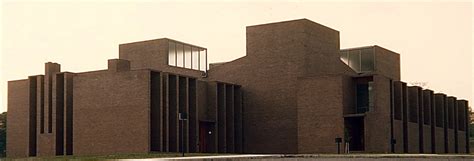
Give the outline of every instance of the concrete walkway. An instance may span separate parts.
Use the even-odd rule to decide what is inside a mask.
[[[202,161],[237,161],[252,160],[275,161],[282,161],[286,160],[295,161],[309,161],[311,160],[322,161],[374,161],[378,160],[385,161],[459,161],[474,161],[474,155],[461,155],[439,154],[346,154],[342,155],[330,154],[296,154],[292,155],[274,154],[267,155],[233,155],[211,156],[200,156],[186,157],[164,158],[131,159],[121,159],[119,160],[129,161],[133,160],[142,161],[150,161],[173,160]]]

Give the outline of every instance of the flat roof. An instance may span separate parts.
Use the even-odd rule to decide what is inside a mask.
[[[187,43],[180,41],[179,41],[172,39],[168,38],[164,37],[166,38],[161,38],[155,39],[145,40],[132,42],[119,44],[120,45],[124,45],[138,43],[144,42],[155,41],[165,40],[172,41],[183,44],[188,45],[193,47],[202,49],[207,50],[207,48],[202,47],[195,45]]]

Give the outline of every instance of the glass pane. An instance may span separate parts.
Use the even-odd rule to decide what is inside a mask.
[[[372,49],[364,49],[362,50],[361,51],[361,71],[367,72],[368,71],[373,71],[374,69],[374,54]]]
[[[192,69],[199,70],[198,67],[199,65],[198,48],[192,48]]]
[[[368,102],[369,106],[368,110],[370,110],[374,108],[374,89],[373,89],[374,87],[373,82],[368,82],[368,93],[369,97],[368,100],[369,98]]]
[[[201,50],[199,51],[200,57],[199,63],[200,69],[198,70],[205,71],[206,69],[207,64],[206,59],[207,55],[205,54],[207,54],[207,50]]]
[[[356,50],[354,51],[350,51],[348,55],[349,59],[349,66],[357,72],[360,72],[360,51]]]
[[[184,62],[183,57],[184,59],[183,45],[181,44],[177,44],[176,48],[177,52],[177,64],[176,66],[180,67],[184,67],[184,63],[183,65]]]
[[[168,65],[175,66],[176,66],[176,64],[175,59],[176,61],[175,52],[176,52],[175,49],[175,43],[173,42],[169,42],[169,48],[168,61]]]
[[[357,101],[357,107],[356,109],[357,113],[362,113],[368,111],[369,103],[369,85],[367,84],[357,84],[357,97],[356,95]]]
[[[347,64],[348,64],[348,52],[346,51],[342,51],[340,57],[343,62]]]
[[[185,68],[191,68],[191,46],[185,45],[184,47],[185,55],[184,54],[185,58]]]

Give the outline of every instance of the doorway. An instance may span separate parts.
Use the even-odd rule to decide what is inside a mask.
[[[199,151],[202,152],[215,152],[215,122],[201,121],[199,123]]]
[[[364,119],[363,115],[358,117],[346,117],[345,120],[345,141],[349,142],[349,150],[352,151],[363,151],[365,150],[364,131]]]

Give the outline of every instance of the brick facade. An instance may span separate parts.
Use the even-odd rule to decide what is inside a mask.
[[[62,72],[59,64],[46,62],[44,75],[31,76],[24,80],[10,81],[8,85],[8,105],[7,156],[14,157],[68,155],[102,155],[123,153],[177,152],[256,153],[337,153],[336,140],[341,139],[340,151],[346,149],[359,152],[382,153],[464,153],[469,150],[467,124],[469,119],[467,101],[443,94],[434,94],[430,90],[409,86],[400,80],[400,55],[379,46],[372,46],[340,50],[338,31],[305,19],[247,27],[247,55],[229,62],[214,64],[194,70],[193,62],[208,62],[200,57],[199,51],[208,51],[204,48],[165,38],[124,44],[119,45],[119,59],[108,60],[108,69],[80,73]],[[171,60],[177,61],[178,55],[176,43],[182,43],[182,68],[171,64]],[[198,56],[187,60],[186,54],[194,55],[196,50]],[[185,61],[191,61],[190,67],[186,67]],[[172,60],[170,54],[176,54]],[[187,120],[180,120],[181,116]]]

